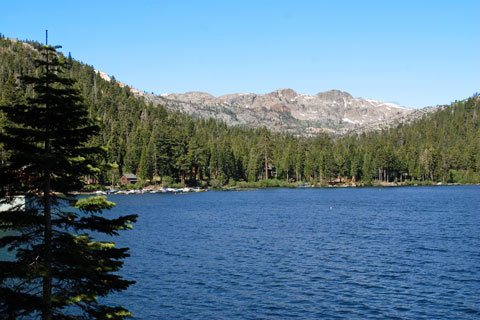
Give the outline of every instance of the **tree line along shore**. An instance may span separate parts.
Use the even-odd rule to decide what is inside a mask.
[[[410,123],[381,131],[347,135],[339,137],[323,134],[312,137],[303,137],[273,132],[263,128],[230,127],[221,121],[213,119],[197,119],[150,104],[133,94],[128,86],[121,87],[114,79],[106,81],[90,66],[60,54],[66,65],[66,75],[76,80],[75,87],[80,91],[88,110],[89,116],[101,121],[101,131],[90,140],[91,145],[104,146],[104,153],[98,158],[102,163],[114,165],[89,178],[101,185],[118,184],[121,176],[127,173],[136,174],[142,186],[148,184],[177,187],[194,186],[219,188],[231,186],[248,187],[289,186],[305,185],[327,186],[340,179],[344,185],[433,184],[464,183],[480,183],[480,138],[478,122],[479,105],[477,96],[453,103]],[[23,81],[23,77],[38,72],[32,58],[38,57],[38,43],[14,41],[1,37],[0,42],[0,88],[2,105],[33,96],[33,88]],[[2,151],[1,158],[5,161],[6,154]]]

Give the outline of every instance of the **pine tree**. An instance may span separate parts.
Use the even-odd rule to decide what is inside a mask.
[[[260,139],[258,144],[258,148],[260,149],[263,154],[264,165],[265,179],[266,180],[268,180],[268,167],[269,159],[271,156],[271,135],[267,128],[263,127],[261,130],[261,134]]]
[[[155,159],[154,154],[155,154],[154,145],[153,134],[148,144],[148,145],[143,147],[140,160],[139,169],[139,175],[142,179],[146,180],[148,179],[152,179],[154,175],[155,163],[154,164]]]
[[[0,317],[7,319],[123,319],[131,314],[122,307],[102,305],[96,298],[105,296],[112,292],[124,290],[133,282],[121,278],[116,272],[123,264],[122,259],[128,256],[126,248],[116,248],[112,242],[97,241],[90,236],[90,232],[118,235],[119,230],[130,228],[137,215],[132,215],[111,219],[102,216],[102,211],[115,206],[104,197],[76,199],[71,193],[83,187],[82,177],[97,173],[95,155],[101,152],[101,148],[88,146],[90,137],[99,132],[99,128],[88,116],[87,108],[73,86],[73,81],[62,76],[63,67],[54,48],[43,45],[41,59],[37,60],[39,76],[26,78],[27,83],[33,86],[35,96],[24,103],[11,104],[1,108],[8,120],[0,139],[10,154],[7,163],[0,167],[2,182],[0,186],[0,204],[4,205],[0,214],[0,249],[12,251],[14,258],[0,261]],[[16,196],[25,196],[26,205],[16,205]]]
[[[303,171],[304,171],[305,155],[305,147],[303,144],[299,143],[297,149],[296,157],[295,162],[295,167],[296,181],[302,181]]]
[[[3,87],[2,93],[0,97],[0,105],[6,106],[13,104],[21,104],[25,102],[23,94],[17,89],[15,77],[13,73],[10,73]],[[2,143],[0,143],[0,165],[3,166],[6,162],[8,157],[8,153],[6,152],[4,147]],[[0,109],[0,132],[3,133],[3,129],[7,124],[7,119],[3,112]]]
[[[257,180],[258,176],[258,172],[260,167],[259,165],[259,161],[261,161],[258,152],[255,147],[251,147],[249,155],[249,159],[247,169],[247,174],[248,182],[254,182]]]

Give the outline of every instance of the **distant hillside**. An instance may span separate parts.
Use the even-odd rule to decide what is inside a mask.
[[[64,61],[67,75],[74,79],[88,106],[91,117],[101,119],[102,127],[101,133],[93,138],[92,143],[106,147],[105,162],[118,164],[118,170],[102,173],[100,181],[110,181],[124,172],[138,173],[140,179],[149,180],[160,177],[164,181],[217,186],[240,183],[256,183],[269,177],[285,182],[309,181],[313,184],[323,184],[339,177],[347,177],[361,183],[403,181],[411,183],[480,183],[480,99],[477,95],[451,105],[412,111],[395,105],[353,97],[341,91],[330,91],[313,96],[300,95],[289,89],[279,90],[265,95],[239,94],[228,95],[217,98],[205,93],[189,93],[177,95],[155,96],[129,88],[90,66],[59,54],[59,58]],[[13,96],[31,97],[35,92],[23,80],[24,76],[43,72],[35,67],[38,43],[6,39],[0,36],[0,104],[9,105]],[[322,122],[320,113],[337,120]],[[278,132],[254,128],[263,125]],[[1,161],[8,161],[6,153],[0,153]],[[346,134],[335,137],[323,131]],[[0,112],[0,127],[3,120]]]
[[[216,98],[208,94],[197,92],[191,92],[183,94],[171,94],[158,97],[150,95],[144,95],[147,100],[159,103],[171,110],[177,110],[198,117],[206,117],[213,116],[224,120],[231,125],[243,125],[257,127],[264,126],[274,131],[291,133],[297,135],[314,135],[321,132],[341,134],[353,130],[358,130],[364,127],[379,123],[388,124],[413,112],[413,110],[375,100],[356,98],[345,92],[334,90],[319,93],[314,96],[299,94],[290,89],[281,89],[264,95],[248,94],[230,94]]]
[[[381,129],[409,119],[416,111],[391,103],[386,103],[372,99],[354,98],[348,93],[337,90],[322,92],[314,96],[297,93],[291,89],[282,89],[263,95],[242,93],[230,94],[216,97],[204,92],[189,92],[182,94],[164,94],[159,96],[134,89],[131,89],[134,94],[156,105],[161,104],[171,111],[179,111],[197,118],[214,118],[224,121],[229,125],[238,125],[250,127],[266,127],[271,130],[305,136],[311,136],[321,133],[343,134],[349,132]],[[102,71],[97,71],[105,80],[110,81],[110,77]],[[121,86],[125,85],[119,82]]]

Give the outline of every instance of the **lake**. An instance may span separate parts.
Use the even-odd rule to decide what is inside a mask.
[[[480,319],[480,186],[443,186],[437,187],[363,188],[275,189],[235,192],[207,192],[181,195],[157,194],[108,196],[118,205],[110,214],[140,214],[133,230],[124,232],[115,239],[119,247],[130,247],[131,258],[127,259],[121,273],[128,279],[137,281],[128,290],[108,297],[110,302],[122,305],[134,313],[134,319],[283,319],[287,318],[366,319]]]

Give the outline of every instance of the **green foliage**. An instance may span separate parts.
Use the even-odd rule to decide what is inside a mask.
[[[80,199],[76,202],[75,207],[85,212],[91,212],[100,213],[105,209],[110,209],[115,206],[115,203],[106,200],[106,197],[102,196],[98,196],[96,197],[92,197]]]
[[[218,179],[214,179],[210,181],[210,186],[215,189],[223,188],[221,187],[224,185],[222,180]]]
[[[0,137],[7,155],[0,167],[2,182],[0,186],[0,204],[7,205],[0,214],[0,248],[14,252],[14,259],[0,261],[0,316],[10,319],[34,318],[53,319],[102,319],[110,317],[120,319],[130,314],[123,307],[112,307],[99,303],[96,298],[126,289],[132,282],[121,278],[117,273],[123,264],[122,259],[128,257],[127,249],[115,247],[113,243],[97,241],[89,235],[94,231],[116,236],[119,231],[130,228],[137,216],[132,215],[111,219],[102,216],[102,210],[111,208],[114,204],[101,197],[76,200],[72,193],[83,188],[83,177],[96,176],[101,172],[98,165],[104,149],[96,147],[91,138],[99,136],[100,128],[89,116],[87,106],[76,88],[76,83],[64,76],[65,60],[50,47],[38,46],[39,51],[28,52],[36,57],[32,75],[23,77],[23,84],[14,88],[19,91],[17,99],[14,93],[3,99],[1,109],[6,118]],[[17,53],[25,50],[2,40],[0,44]],[[12,206],[15,200],[14,196],[25,196],[27,204],[20,206]],[[69,207],[67,203],[76,203],[77,209]]]
[[[169,176],[164,176],[162,179],[162,186],[166,188],[167,187],[171,187],[173,185],[174,181],[174,179]]]
[[[195,119],[177,112],[167,112],[163,106],[148,104],[142,97],[137,97],[126,87],[121,87],[115,80],[106,81],[99,76],[92,67],[70,58],[66,58],[68,75],[77,80],[76,86],[85,100],[90,116],[101,119],[103,129],[90,140],[91,145],[105,145],[108,151],[101,160],[107,163],[117,163],[119,169],[95,175],[101,182],[109,184],[124,172],[137,173],[142,180],[150,180],[155,176],[173,178],[163,186],[177,183],[195,186],[201,181],[211,185],[219,186],[245,180],[251,183],[272,178],[292,182],[310,181],[316,184],[326,184],[339,176],[369,185],[376,181],[385,182],[426,181],[476,183],[480,169],[479,109],[478,96],[447,106],[412,123],[383,131],[349,135],[337,138],[324,134],[309,138],[296,137],[270,132],[265,129],[251,129],[239,127],[228,127],[225,123],[211,119]],[[31,75],[35,67],[31,62],[37,51],[22,45],[3,39],[0,43],[2,54],[0,58],[0,89],[7,88],[5,96],[12,97],[12,92],[21,92],[17,97],[7,99],[19,99],[33,96],[33,86],[20,79],[25,75]],[[18,90],[11,90],[12,85]]]
[[[274,179],[270,179],[268,180],[263,180],[252,182],[241,181],[237,183],[236,183],[235,187],[240,188],[270,188],[274,187],[289,188],[297,187],[297,186],[301,185],[301,182],[297,182],[293,183],[283,180]]]
[[[184,184],[180,183],[174,183],[170,185],[170,187],[175,189],[179,189],[184,187]]]
[[[146,185],[142,182],[141,181],[131,184],[130,183],[127,187],[128,190],[132,190],[141,189]]]

